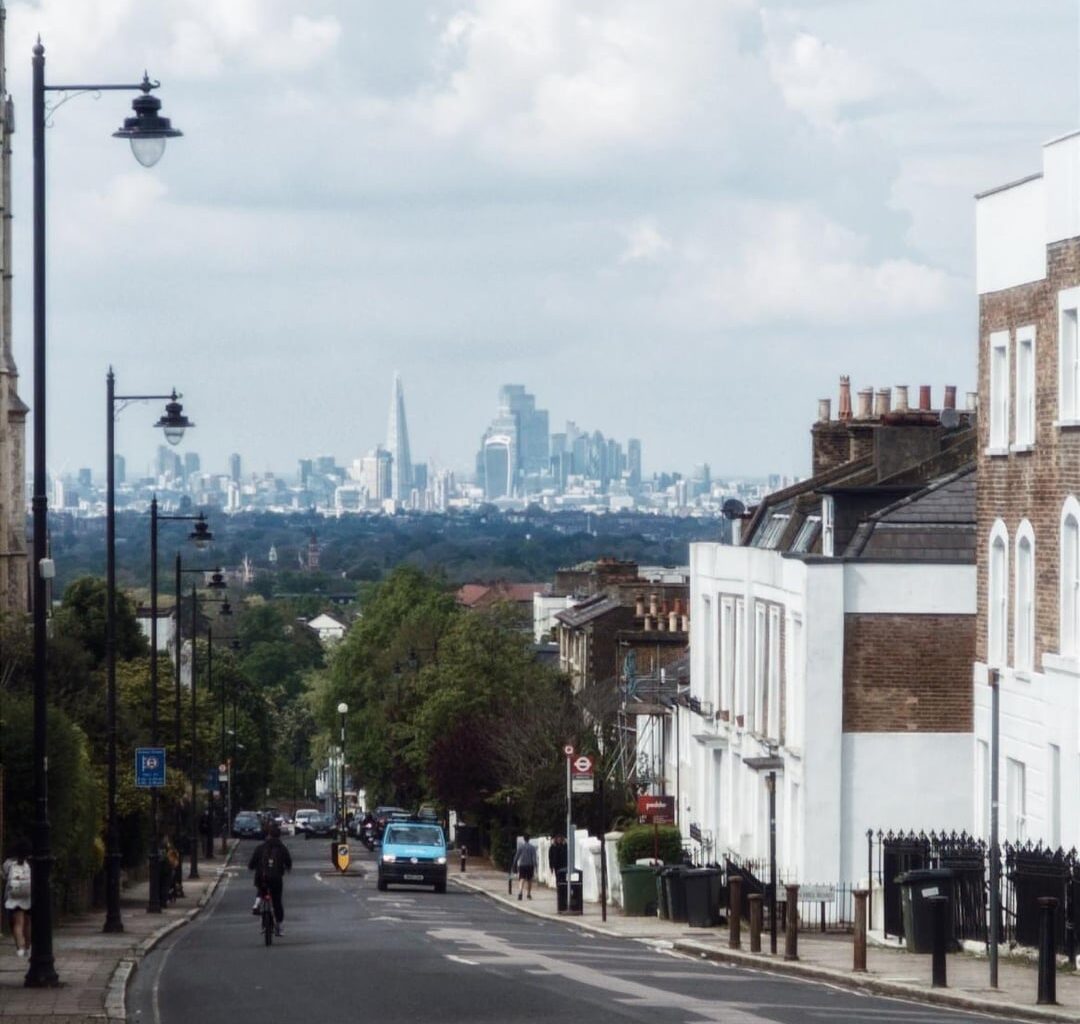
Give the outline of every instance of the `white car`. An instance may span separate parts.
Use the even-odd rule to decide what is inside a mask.
[[[317,809],[311,808],[298,809],[294,816],[294,827],[297,834],[306,831],[308,818],[320,816],[321,812]]]

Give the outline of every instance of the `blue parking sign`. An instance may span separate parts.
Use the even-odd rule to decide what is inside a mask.
[[[166,753],[165,748],[137,748],[135,763],[136,786],[142,788],[164,787],[166,778]]]

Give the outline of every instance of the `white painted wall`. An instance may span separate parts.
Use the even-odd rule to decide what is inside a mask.
[[[1080,236],[1080,133],[1073,132],[1045,144],[1043,148],[1045,207],[1045,244]]]
[[[980,295],[1043,279],[1046,275],[1046,253],[1047,189],[1042,178],[1035,178],[977,199],[975,213],[976,239],[976,288]]]

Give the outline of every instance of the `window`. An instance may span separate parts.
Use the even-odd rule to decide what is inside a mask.
[[[720,627],[720,672],[721,707],[732,713],[735,703],[734,690],[735,668],[735,639],[734,602],[729,598],[722,600]]]
[[[1070,495],[1063,506],[1061,529],[1060,610],[1060,635],[1059,646],[1061,655],[1075,657],[1078,653],[1078,639],[1080,635],[1080,503]]]
[[[787,648],[786,696],[783,726],[783,742],[789,747],[802,747],[801,701],[802,697],[800,688],[802,680],[802,616],[792,614],[790,621]]]
[[[1006,840],[1019,843],[1025,839],[1026,825],[1026,798],[1025,765],[1021,762],[1007,757],[1006,762],[1006,803],[1005,814]]]
[[[714,660],[713,655],[714,633],[711,598],[707,596],[702,596],[703,647],[703,667],[704,685],[699,687],[698,697],[708,700],[714,685],[714,676],[713,672]]]
[[[1016,372],[1015,447],[1026,448],[1035,444],[1035,326],[1019,328],[1016,333]]]
[[[1023,519],[1018,529],[1016,545],[1014,631],[1014,664],[1017,669],[1029,671],[1033,668],[1034,636],[1034,537],[1030,523]]]
[[[746,679],[744,650],[746,633],[745,601],[740,599],[736,601],[735,610],[735,633],[734,654],[735,676],[734,682],[736,697],[735,713],[739,715],[747,715],[747,706],[745,688]]]
[[[991,332],[990,339],[990,411],[989,444],[991,451],[1000,452],[1008,449],[1009,389],[1009,331]]]
[[[1006,664],[1007,597],[1007,532],[1003,522],[999,519],[991,530],[990,547],[988,599],[988,626],[987,665],[1001,667]]]
[[[834,557],[834,501],[832,495],[825,495],[822,501],[822,554],[826,557]]]
[[[749,720],[747,724],[752,731],[765,732],[765,712],[764,703],[766,699],[767,665],[767,629],[766,606],[758,601],[755,607],[755,634],[754,667],[751,693],[748,702]]]
[[[770,738],[776,739],[780,738],[780,713],[781,709],[780,686],[781,662],[780,653],[781,641],[780,618],[780,607],[770,606],[768,613],[768,657],[766,703],[763,730]]]
[[[798,532],[790,550],[797,553],[805,553],[811,550],[819,535],[821,526],[821,516],[812,515],[806,517]]]
[[[779,545],[790,518],[788,514],[778,514],[774,513],[758,533],[753,542],[753,546],[768,549],[776,549]]]
[[[1058,423],[1075,423],[1080,420],[1080,344],[1078,340],[1078,306],[1080,302],[1080,288],[1072,288],[1059,293],[1058,299],[1059,365],[1059,398]]]
[[[990,833],[990,812],[989,744],[983,740],[977,740],[976,755],[976,776],[977,780],[975,818],[977,832],[980,836],[989,837]]]
[[[1048,808],[1048,821],[1049,843],[1052,849],[1058,849],[1061,844],[1061,753],[1060,746],[1053,744],[1048,744],[1048,786],[1047,790]]]

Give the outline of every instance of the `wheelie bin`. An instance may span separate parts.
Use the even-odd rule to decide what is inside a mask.
[[[657,912],[657,897],[655,879],[655,869],[648,865],[627,865],[621,869],[623,896],[623,913],[628,916],[655,916]]]
[[[944,896],[950,900],[946,911],[945,930],[946,949],[952,951],[960,948],[954,933],[955,873],[948,869],[920,869],[909,871],[897,879],[902,888],[902,915],[905,943],[908,952],[928,954],[933,952],[934,910],[930,901],[933,897]]]
[[[674,922],[687,923],[685,876],[688,869],[680,865],[665,867],[662,871],[665,888],[670,920]]]
[[[574,870],[570,879],[569,894],[569,913],[580,915],[583,911],[583,891],[582,874],[581,870]],[[557,871],[556,875],[557,885],[556,889],[557,901],[557,912],[566,914],[568,905],[568,890],[566,877],[568,869],[562,868]]]
[[[683,877],[688,925],[695,927],[714,927],[720,924],[719,903],[719,887],[718,880],[721,876],[720,868],[698,868],[685,870]]]

